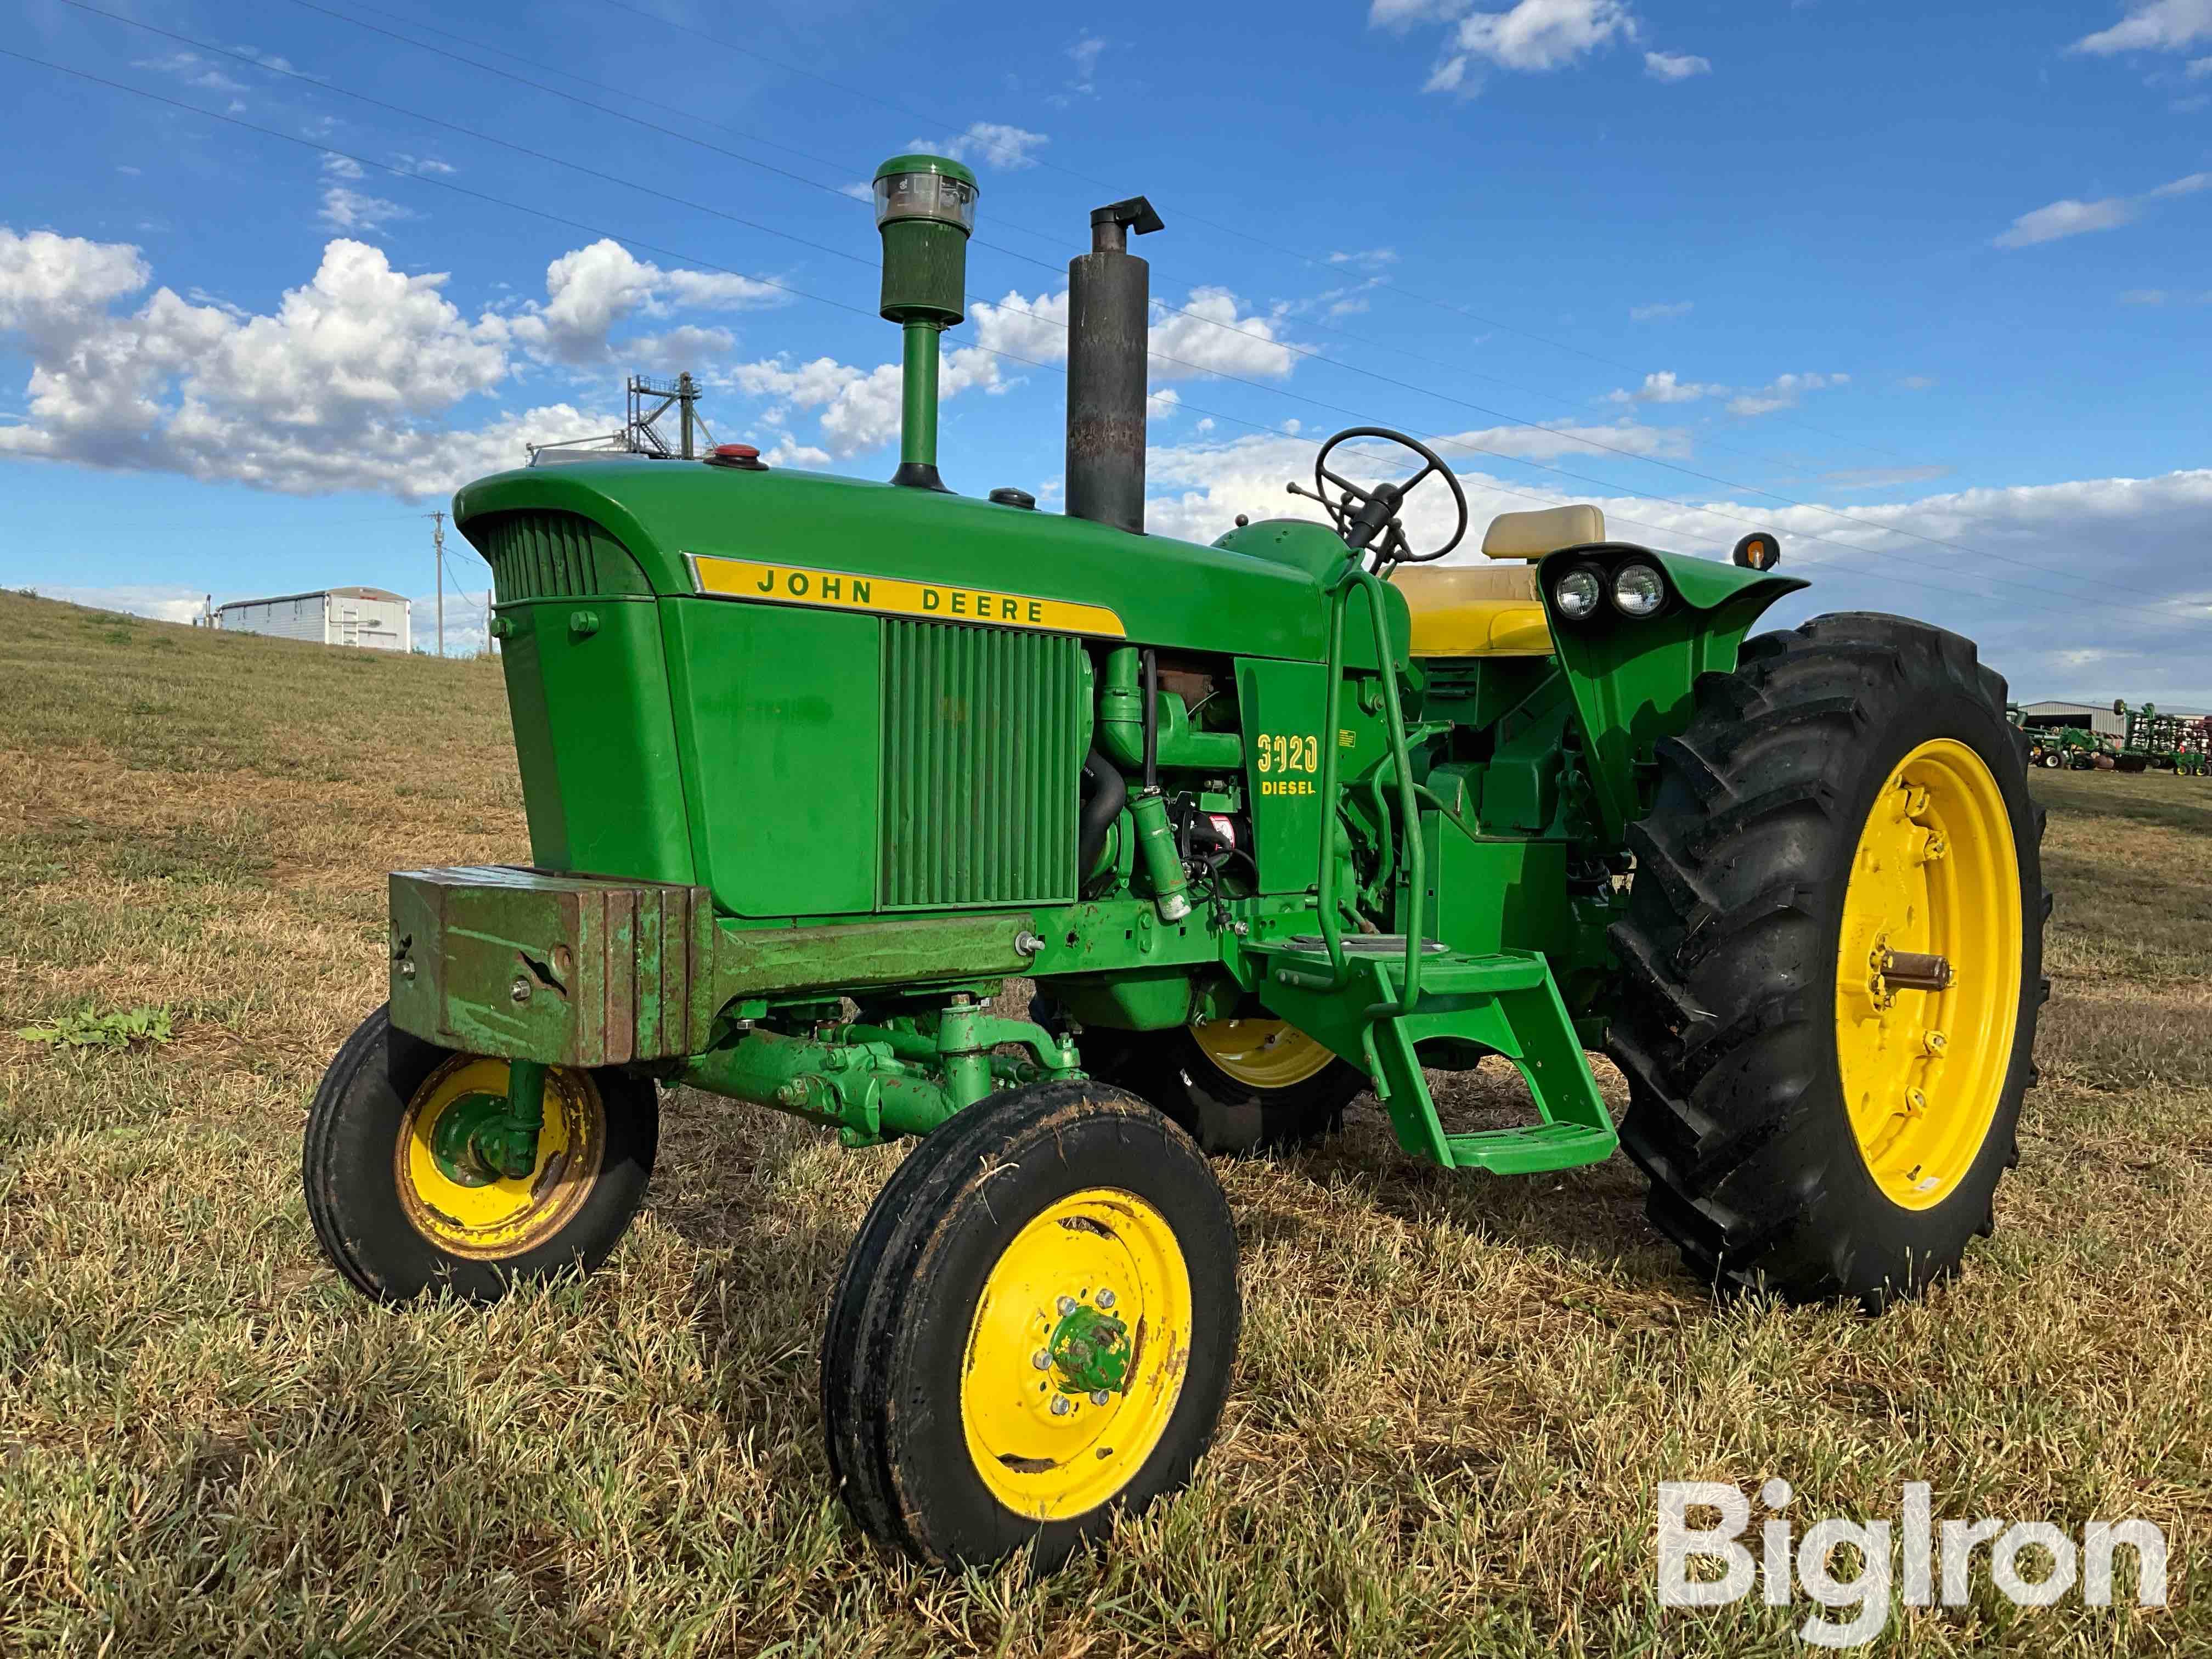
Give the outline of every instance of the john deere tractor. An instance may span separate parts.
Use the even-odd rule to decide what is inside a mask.
[[[1630,1155],[1650,1179],[1650,1218],[1711,1284],[1880,1307],[1953,1274],[2011,1163],[2042,995],[2039,828],[2002,683],[1966,639],[1899,617],[1845,613],[1746,640],[1763,611],[1797,587],[1759,533],[1723,565],[1616,540],[1589,505],[1499,516],[1459,562],[1469,509],[1450,467],[1412,436],[1360,428],[1330,439],[1303,485],[1322,516],[1242,523],[1205,546],[1143,532],[1147,268],[1126,243],[1160,222],[1141,197],[1100,209],[1071,275],[1065,514],[1014,489],[952,494],[936,466],[938,337],[960,322],[976,181],[953,161],[902,155],[876,178],[884,314],[904,330],[905,422],[897,475],[884,483],[769,466],[750,449],[513,471],[462,489],[455,522],[489,562],[532,843],[527,866],[412,870],[390,877],[389,1000],[343,1046],[314,1099],[304,1152],[307,1206],[329,1258],[364,1293],[393,1302],[437,1291],[477,1301],[608,1257],[647,1192],[663,1088],[681,1085],[801,1115],[856,1146],[913,1140],[853,1243],[820,1345],[827,1462],[859,1526],[888,1547],[935,1562],[984,1563],[1028,1546],[1048,1563],[1190,1477],[1222,1412],[1240,1332],[1237,1237],[1206,1156],[1310,1143],[1371,1091],[1407,1154],[1456,1170],[1526,1176]],[[1425,1073],[1507,1063],[1527,1085],[1526,1124],[1465,1131],[1441,1120]],[[1615,1125],[1589,1051],[1626,1073],[1626,1115]],[[1036,987],[1023,1018],[993,1001],[1016,978]],[[1371,477],[1393,445],[1407,458],[1395,483]]]

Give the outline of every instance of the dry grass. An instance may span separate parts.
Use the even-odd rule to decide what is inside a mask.
[[[1187,1497],[1123,1528],[1112,1551],[1052,1577],[931,1576],[874,1556],[842,1518],[817,1450],[814,1340],[840,1255],[897,1152],[843,1155],[824,1136],[769,1114],[695,1096],[673,1099],[648,1210],[607,1273],[481,1314],[450,1305],[374,1310],[319,1262],[297,1191],[297,1132],[324,1060],[376,999],[385,869],[526,854],[497,670],[203,635],[0,595],[0,1029],[82,1007],[171,1006],[179,1036],[156,1051],[59,1054],[0,1036],[0,1652],[1008,1654],[1790,1653],[1802,1608],[1661,1613],[1653,1594],[1654,1483],[1666,1478],[1793,1481],[1801,1516],[1894,1515],[1902,1481],[1931,1480],[1939,1516],[2155,1519],[2173,1540],[2174,1606],[2162,1613],[2013,1609],[1983,1586],[1968,1609],[1898,1615],[1878,1652],[2071,1654],[2212,1650],[2192,1572],[2212,1522],[2208,1315],[2212,1310],[2211,787],[2168,777],[2050,774],[2053,1000],[2021,1164],[1961,1282],[1887,1319],[1708,1301],[1644,1227],[1638,1178],[1625,1162],[1524,1182],[1446,1176],[1398,1155],[1374,1109],[1315,1155],[1221,1167],[1243,1236],[1249,1334],[1219,1444]],[[1506,1103],[1501,1081],[1478,1076],[1451,1103],[1474,1119]]]

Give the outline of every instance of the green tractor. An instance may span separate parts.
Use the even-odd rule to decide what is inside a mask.
[[[799,1115],[856,1146],[914,1139],[853,1243],[820,1346],[828,1466],[865,1532],[923,1560],[980,1564],[1026,1547],[1048,1564],[1190,1478],[1223,1410],[1241,1327],[1236,1235],[1206,1156],[1310,1143],[1371,1091],[1407,1154],[1456,1170],[1531,1175],[1630,1155],[1650,1177],[1650,1218],[1711,1284],[1879,1307],[1953,1274],[2011,1164],[2044,982],[2039,831],[2002,680],[1960,636],[1898,617],[1845,613],[1746,640],[1763,611],[1797,587],[1758,533],[1725,565],[1613,540],[1590,506],[1500,516],[1466,563],[1438,565],[1470,530],[1462,488],[1442,459],[1408,436],[1359,428],[1322,447],[1309,487],[1328,519],[1240,523],[1207,546],[1143,533],[1147,269],[1126,240],[1159,224],[1141,197],[1099,210],[1072,274],[1066,514],[1042,514],[1020,490],[950,494],[936,470],[938,336],[960,321],[975,180],[954,161],[908,155],[878,175],[884,314],[905,329],[905,422],[898,475],[888,484],[772,468],[740,445],[700,462],[635,459],[504,472],[459,492],[455,522],[489,563],[532,843],[529,866],[417,870],[390,877],[389,1000],[339,1050],[312,1106],[304,1158],[307,1207],[331,1261],[364,1293],[395,1303],[436,1291],[478,1300],[606,1259],[639,1206],[654,1158],[661,1088],[680,1085]],[[1528,1122],[1468,1131],[1443,1121],[1425,1075],[1496,1058],[1526,1081]],[[1383,443],[1413,456],[1402,483],[1355,480],[1346,457]],[[1437,545],[1413,546],[1402,509],[1423,490],[1450,509]],[[1618,1127],[1588,1054],[1602,1048],[1626,1076]],[[993,1000],[1015,979],[1036,986],[1023,1018]]]

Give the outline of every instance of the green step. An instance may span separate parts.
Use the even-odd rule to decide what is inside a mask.
[[[1617,1148],[1617,1134],[1543,954],[1533,951],[1469,954],[1435,950],[1421,957],[1419,999],[1411,1012],[1395,1012],[1406,972],[1404,939],[1368,936],[1347,942],[1346,983],[1332,989],[1330,966],[1317,941],[1293,940],[1256,947],[1274,959],[1259,990],[1264,1005],[1367,1071],[1389,1110],[1402,1147],[1446,1167],[1480,1169],[1499,1174],[1541,1173],[1603,1161]],[[1541,1121],[1516,1127],[1452,1135],[1443,1130],[1418,1059],[1418,1043],[1447,1036],[1478,1043],[1513,1060],[1528,1082]]]
[[[1454,1168],[1474,1168],[1501,1175],[1543,1173],[1605,1161],[1618,1146],[1613,1129],[1561,1121],[1504,1128],[1473,1133],[1448,1134],[1444,1139]]]

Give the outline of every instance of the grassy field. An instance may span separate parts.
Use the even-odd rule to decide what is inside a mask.
[[[672,1097],[648,1208],[605,1273],[495,1309],[369,1307],[318,1257],[296,1173],[302,1114],[327,1057],[380,997],[385,870],[527,858],[497,668],[212,635],[0,594],[0,1653],[173,1654],[1512,1654],[1795,1652],[1804,1607],[1661,1613],[1653,1596],[1656,1481],[1790,1480],[1801,1517],[1895,1516],[1903,1481],[1932,1481],[1938,1516],[2155,1520],[2172,1542],[2172,1606],[2161,1613],[2012,1608],[1978,1571],[1972,1606],[1893,1619],[1877,1653],[2212,1651],[2212,1613],[2195,1580],[2212,1531],[2212,785],[2166,777],[2044,773],[2054,981],[2017,1170],[1960,1282],[1886,1318],[1711,1301],[1643,1224],[1640,1178],[1626,1161],[1517,1183],[1447,1174],[1408,1162],[1370,1103],[1316,1153],[1221,1166],[1243,1238],[1248,1334],[1221,1437],[1190,1493],[1123,1528],[1111,1552],[1050,1577],[933,1576],[874,1556],[843,1518],[817,1443],[816,1329],[843,1249],[898,1150],[844,1155],[819,1131],[704,1097]],[[30,1022],[145,1007],[169,1011],[168,1042],[60,1049],[4,1034]],[[1452,1109],[1480,1117],[1510,1101],[1498,1078],[1459,1084]]]

